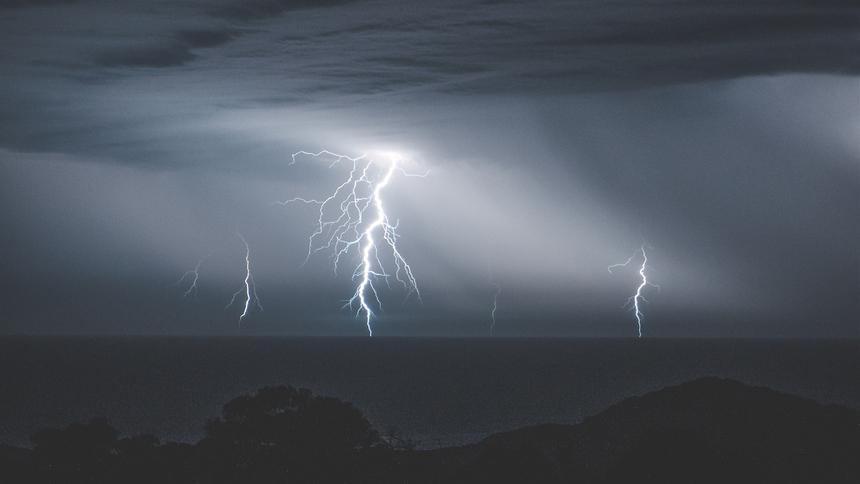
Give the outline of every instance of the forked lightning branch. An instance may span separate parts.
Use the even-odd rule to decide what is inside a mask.
[[[399,166],[404,160],[396,153],[386,153],[380,157],[365,155],[354,157],[323,150],[318,152],[301,151],[293,154],[291,165],[303,159],[324,161],[329,169],[347,164],[349,171],[347,178],[324,198],[309,198],[296,197],[279,203],[283,205],[302,204],[317,207],[316,229],[308,237],[306,262],[316,253],[329,253],[333,268],[336,275],[345,259],[354,257],[358,260],[352,268],[351,276],[355,284],[354,294],[346,300],[344,307],[355,311],[356,317],[363,317],[369,335],[373,335],[373,319],[383,308],[380,283],[390,287],[392,278],[405,289],[408,297],[413,295],[420,301],[421,296],[417,281],[409,264],[398,248],[398,223],[390,220],[384,195],[387,189],[398,176],[423,177],[428,174],[411,174]],[[393,267],[387,268],[382,260],[390,261]]]

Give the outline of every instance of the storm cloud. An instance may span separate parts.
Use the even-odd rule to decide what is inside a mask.
[[[249,323],[248,331],[326,334],[362,333],[339,306],[350,290],[350,278],[333,276],[324,256],[302,266],[314,214],[300,208],[281,209],[271,203],[292,196],[320,196],[345,173],[310,164],[288,165],[290,152],[325,148],[353,154],[380,149],[400,150],[433,175],[391,187],[404,245],[425,292],[425,305],[391,302],[380,322],[381,334],[485,334],[490,273],[506,288],[500,306],[499,331],[515,334],[628,335],[631,325],[622,305],[633,281],[606,273],[606,265],[626,259],[643,241],[652,247],[654,276],[662,286],[648,309],[655,336],[859,335],[851,304],[860,292],[860,164],[858,90],[860,8],[854,2],[758,1],[714,4],[703,1],[561,2],[228,1],[152,3],[148,1],[0,2],[0,161],[4,230],[0,244],[10,260],[3,264],[0,330],[11,332],[211,333],[235,331],[235,320],[222,309],[238,281],[242,257],[234,233],[241,230],[254,249],[260,293],[267,310]],[[211,252],[197,300],[180,300],[172,283],[201,257]]]

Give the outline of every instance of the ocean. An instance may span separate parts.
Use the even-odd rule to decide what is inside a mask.
[[[703,376],[721,376],[802,396],[818,401],[860,408],[860,340],[592,339],[465,338],[461,339],[233,337],[90,337],[0,336],[0,443],[25,446],[36,430],[105,416],[124,436],[151,433],[165,440],[194,441],[202,436],[206,419],[218,416],[221,406],[233,397],[267,385],[289,384],[352,402],[382,431],[394,429],[423,448],[474,442],[489,434],[540,423],[575,423],[625,398]]]

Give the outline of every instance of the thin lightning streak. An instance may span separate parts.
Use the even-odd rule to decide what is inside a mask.
[[[613,273],[613,269],[622,267],[626,267],[635,257],[635,253],[634,255],[628,258],[624,263],[616,264],[611,265],[607,267],[608,272],[611,274]]]
[[[495,290],[493,296],[493,301],[490,314],[492,323],[491,321],[490,333],[494,334],[496,323],[496,314],[498,306],[498,298],[502,291],[501,285],[497,283],[493,283]]]
[[[211,255],[210,253],[199,260],[193,269],[185,272],[176,283],[178,285],[189,279],[191,280],[190,284],[184,292],[183,295],[183,299],[196,294],[198,287],[198,283],[200,275],[200,269],[202,265]]]
[[[637,333],[637,337],[642,338],[642,322],[644,315],[641,310],[641,302],[647,302],[642,293],[643,289],[648,286],[659,288],[659,286],[648,281],[646,273],[648,259],[644,244],[637,252],[641,252],[642,258],[642,262],[639,268],[638,273],[640,277],[640,283],[637,285],[635,293],[628,300],[628,304],[632,303],[634,315],[636,321]],[[635,253],[623,263],[610,265],[607,269],[610,274],[613,273],[613,269],[627,266],[635,259],[636,255]]]
[[[245,293],[245,299],[242,312],[239,318],[240,326],[244,318],[248,315],[252,301],[257,308],[262,312],[263,308],[256,293],[256,288],[251,270],[250,248],[246,240],[241,234],[237,232],[237,236],[242,242],[245,248],[245,275],[243,285],[233,295],[225,309],[230,308],[236,301],[240,294]]]
[[[318,158],[324,155],[330,155],[334,160],[330,163],[329,168],[334,166],[344,159],[355,160],[347,156],[338,154],[324,149],[318,152],[314,153],[303,151],[299,151],[291,155],[292,160],[290,164],[291,166],[297,162],[297,157],[303,155]]]
[[[363,313],[368,335],[373,336],[372,321],[375,315],[374,306],[381,312],[383,306],[374,279],[382,278],[389,287],[391,275],[387,272],[382,263],[381,248],[386,249],[395,266],[393,276],[407,291],[407,298],[414,294],[420,302],[421,295],[411,267],[398,249],[398,222],[392,224],[386,211],[382,195],[385,188],[389,186],[395,173],[410,177],[426,177],[428,173],[420,174],[409,173],[398,165],[399,157],[390,154],[388,167],[378,176],[374,162],[365,155],[354,157],[339,154],[326,150],[316,152],[300,151],[292,154],[291,166],[302,156],[316,158],[329,157],[333,159],[329,164],[329,169],[344,161],[350,162],[349,176],[327,198],[313,199],[298,197],[277,203],[284,206],[295,203],[317,206],[318,212],[316,228],[308,238],[308,249],[303,265],[315,254],[324,251],[330,251],[334,274],[338,273],[342,257],[347,256],[354,248],[361,258],[352,274],[352,279],[357,282],[355,291],[345,304],[345,308],[356,308],[356,318]]]

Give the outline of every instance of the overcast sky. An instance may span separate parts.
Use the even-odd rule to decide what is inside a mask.
[[[650,277],[661,289],[648,288],[644,332],[648,336],[860,336],[860,137],[860,5],[852,1],[754,0],[716,3],[704,0],[538,1],[253,0],[187,1],[99,0],[0,0],[0,277],[0,333],[222,334],[252,333],[362,335],[363,325],[340,307],[353,291],[349,270],[335,276],[324,253],[302,265],[316,217],[311,207],[274,205],[279,200],[326,195],[348,175],[348,169],[309,158],[290,166],[292,151],[327,149],[352,155],[384,150],[402,152],[413,170],[431,172],[427,178],[396,177],[384,194],[391,217],[399,220],[400,250],[411,264],[423,295],[423,305],[396,288],[381,287],[385,310],[376,322],[377,335],[487,335],[495,282],[499,285],[497,335],[632,336],[634,319],[623,305],[638,283],[634,267],[609,274],[606,266],[626,260],[643,242],[648,248]],[[223,309],[244,277],[244,250],[237,231],[249,241],[256,287],[265,311],[252,313],[238,329],[239,307]],[[183,299],[179,277],[203,258],[197,295]]]

